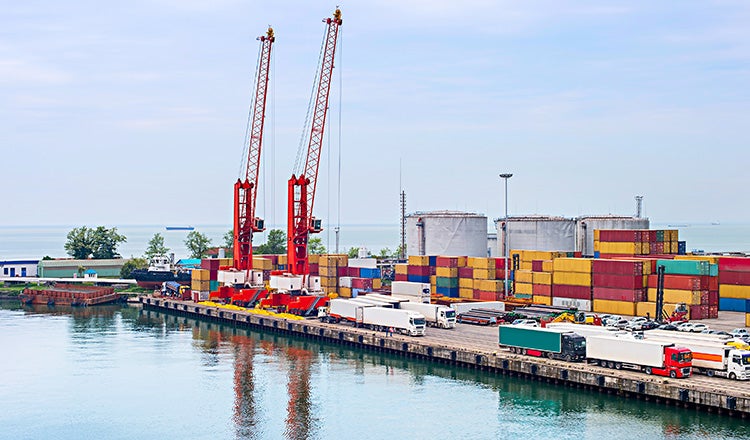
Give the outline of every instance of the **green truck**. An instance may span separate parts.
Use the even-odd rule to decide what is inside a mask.
[[[586,358],[586,341],[584,337],[568,330],[562,330],[534,327],[522,325],[500,325],[499,330],[499,347],[509,347],[511,352],[526,355],[571,361],[579,361]]]

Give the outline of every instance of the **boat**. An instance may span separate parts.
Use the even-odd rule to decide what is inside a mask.
[[[111,303],[116,302],[121,300],[121,295],[115,291],[113,287],[77,285],[57,283],[53,286],[49,287],[39,287],[25,288],[19,298],[22,303],[29,305],[45,304],[51,306],[57,305],[76,306],[86,306]]]
[[[175,267],[170,258],[164,255],[160,255],[152,258],[147,269],[134,269],[131,275],[136,281],[138,286],[145,288],[160,288],[163,283],[169,281],[175,281],[181,284],[188,285],[191,283],[191,271],[183,268],[179,266]]]
[[[193,226],[166,226],[166,230],[170,231],[177,230],[191,231],[195,229]]]

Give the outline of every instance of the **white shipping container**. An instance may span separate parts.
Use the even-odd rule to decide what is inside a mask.
[[[486,309],[495,310],[503,312],[505,311],[505,303],[500,301],[488,301],[486,302],[475,302],[457,303],[453,303],[449,306],[452,308],[459,314],[465,313],[472,309]]]
[[[592,311],[592,301],[588,300],[577,299],[567,298],[558,298],[552,297],[552,305],[559,307],[568,307],[566,308],[574,307],[581,311],[589,312]]]
[[[659,368],[664,368],[664,355],[665,347],[675,345],[671,343],[657,342],[653,342],[645,340],[631,339],[624,337],[591,335],[586,337],[586,355],[588,359],[604,360],[608,361]]]
[[[377,269],[377,259],[373,258],[359,258],[355,259],[348,259],[348,267],[358,268]]]
[[[352,286],[352,277],[344,276],[346,277],[339,277],[339,286],[342,287],[351,288]]]
[[[272,275],[270,281],[270,286],[272,289],[276,289],[289,291],[294,290],[301,290],[303,281],[301,276],[277,275]]]
[[[403,281],[393,281],[391,285],[391,290],[392,294],[396,295],[400,295],[417,296],[421,297],[425,295],[429,296],[431,293],[430,283],[423,283]]]
[[[219,270],[217,274],[217,280],[220,285],[224,285],[228,284],[232,285],[245,283],[245,271],[229,270]]]

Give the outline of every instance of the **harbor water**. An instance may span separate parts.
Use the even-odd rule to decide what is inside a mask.
[[[19,306],[17,302],[0,302],[0,345],[4,352],[0,360],[0,439],[73,439],[96,438],[119,439],[212,438],[270,439],[501,438],[617,439],[750,439],[750,428],[744,420],[564,387],[352,349],[331,344],[233,328],[126,306],[100,306],[78,309]]]

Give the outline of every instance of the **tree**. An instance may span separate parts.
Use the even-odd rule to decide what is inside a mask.
[[[191,253],[191,258],[203,258],[211,245],[211,240],[205,235],[199,232],[194,230],[189,233],[185,239],[184,243],[187,248]]]
[[[69,255],[76,259],[87,259],[92,257],[95,259],[103,259],[118,258],[117,248],[120,243],[127,241],[126,237],[117,233],[117,228],[110,229],[100,226],[95,229],[84,226],[79,228],[75,228],[68,233],[65,249]]]
[[[392,255],[392,251],[387,247],[382,249],[381,249],[379,253],[379,258],[387,258],[391,256]]]
[[[355,248],[350,248],[347,253],[349,258],[358,258],[359,252],[359,247],[353,247]]]
[[[148,263],[146,259],[142,258],[132,258],[125,262],[125,263],[121,269],[120,276],[121,279],[127,279],[132,278],[132,272],[137,269],[148,269]]]
[[[286,239],[286,235],[283,230],[273,229],[268,234],[267,242],[258,246],[255,251],[260,254],[284,254],[287,252]]]
[[[316,237],[308,240],[308,254],[324,254],[327,252],[326,248],[322,243],[322,238]]]
[[[232,229],[223,235],[224,245],[225,249],[232,249],[234,245],[234,230]]]
[[[166,255],[170,249],[166,247],[164,241],[164,237],[160,233],[156,233],[149,242],[147,248],[145,252],[145,257],[149,259],[159,255]]]

